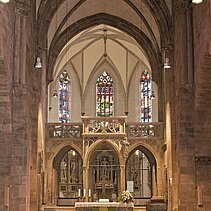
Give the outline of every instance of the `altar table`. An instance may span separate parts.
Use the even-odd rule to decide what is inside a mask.
[[[76,211],[133,211],[133,204],[127,204],[115,202],[76,202],[75,205]]]

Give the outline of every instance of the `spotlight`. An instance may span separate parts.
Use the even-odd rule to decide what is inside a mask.
[[[150,97],[153,101],[155,98],[155,97],[153,90],[150,96]]]
[[[0,0],[0,2],[5,3],[9,3],[11,1],[9,0]]]
[[[38,56],[36,59],[35,66],[33,67],[38,68],[42,68],[41,60]]]
[[[59,97],[58,96],[56,89],[54,93],[53,94],[54,99],[55,98]]]
[[[192,3],[197,4],[199,4],[203,2],[203,0],[192,0]]]
[[[169,63],[169,58],[167,56],[165,59],[164,68],[167,69],[171,68],[170,61]]]

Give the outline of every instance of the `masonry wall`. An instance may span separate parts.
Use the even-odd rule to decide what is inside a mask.
[[[10,7],[6,4],[0,3],[0,24],[1,28],[0,33],[0,117],[1,115],[0,122],[0,210],[6,210],[5,207],[9,202],[8,198],[5,199],[5,193],[10,190],[7,188],[10,184],[11,163],[12,155],[12,106],[11,102],[12,97],[11,93],[12,87],[12,80],[13,58],[13,43],[14,35],[13,31],[14,19],[14,8]]]
[[[210,210],[211,204],[211,197],[210,199],[211,188],[210,183],[211,185],[211,155],[210,157],[211,149],[211,144],[210,140],[211,136],[211,111],[210,107],[211,101],[211,95],[209,94],[211,91],[211,3],[209,0],[205,0],[202,4],[196,5],[193,8],[193,15],[194,37],[194,52],[195,86],[195,131],[194,135],[195,139],[196,171],[196,180],[197,202],[197,210]]]
[[[0,210],[20,211],[29,210],[37,210],[37,195],[36,188],[32,189],[33,185],[30,186],[30,181],[32,178],[32,170],[36,171],[37,153],[33,154],[35,162],[32,164],[31,154],[37,147],[37,107],[39,95],[39,82],[40,74],[35,72],[34,65],[35,41],[35,23],[34,19],[35,15],[35,1],[30,1],[24,0],[22,1],[13,1],[7,4],[0,3],[0,24],[1,28],[0,33],[0,90],[0,113],[1,117],[0,130],[0,179]],[[30,200],[35,203],[34,207],[30,207]],[[37,187],[36,180],[36,176],[33,180]]]
[[[193,76],[194,72],[193,65],[193,48],[192,13],[190,1],[174,1],[174,70],[173,68],[175,93],[171,100],[175,102],[174,109],[174,114],[171,119],[175,121],[174,134],[175,132],[172,154],[173,164],[173,191],[172,189],[173,201],[172,210],[185,211],[189,210],[193,211],[196,210],[196,201],[195,178],[195,154],[194,131],[194,121],[195,117],[194,108],[194,81]]]

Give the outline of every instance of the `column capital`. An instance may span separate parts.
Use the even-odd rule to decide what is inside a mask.
[[[22,1],[18,0],[16,0],[15,3],[15,13],[22,16],[27,16],[30,9],[30,5],[27,4]]]
[[[181,15],[186,14],[186,12],[190,11],[192,7],[191,2],[188,0],[179,0],[175,1],[175,14]]]

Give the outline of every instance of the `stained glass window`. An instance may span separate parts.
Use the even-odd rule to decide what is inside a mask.
[[[105,71],[104,71],[97,80],[96,87],[96,115],[99,116],[113,116],[114,114],[114,104],[113,81],[110,75]]]
[[[152,120],[152,100],[150,96],[151,96],[151,81],[149,72],[146,70],[144,70],[141,76],[140,83],[140,118],[141,122],[151,122]]]
[[[151,179],[152,175],[151,170],[151,166],[149,161],[147,157],[141,150],[137,149],[128,159],[126,167],[126,181],[133,181],[134,189],[133,196],[137,198],[150,198],[151,196],[151,190],[152,184],[151,186],[152,181]]]
[[[66,70],[65,70],[60,74],[59,83],[59,122],[69,122],[70,120],[70,78]]]

